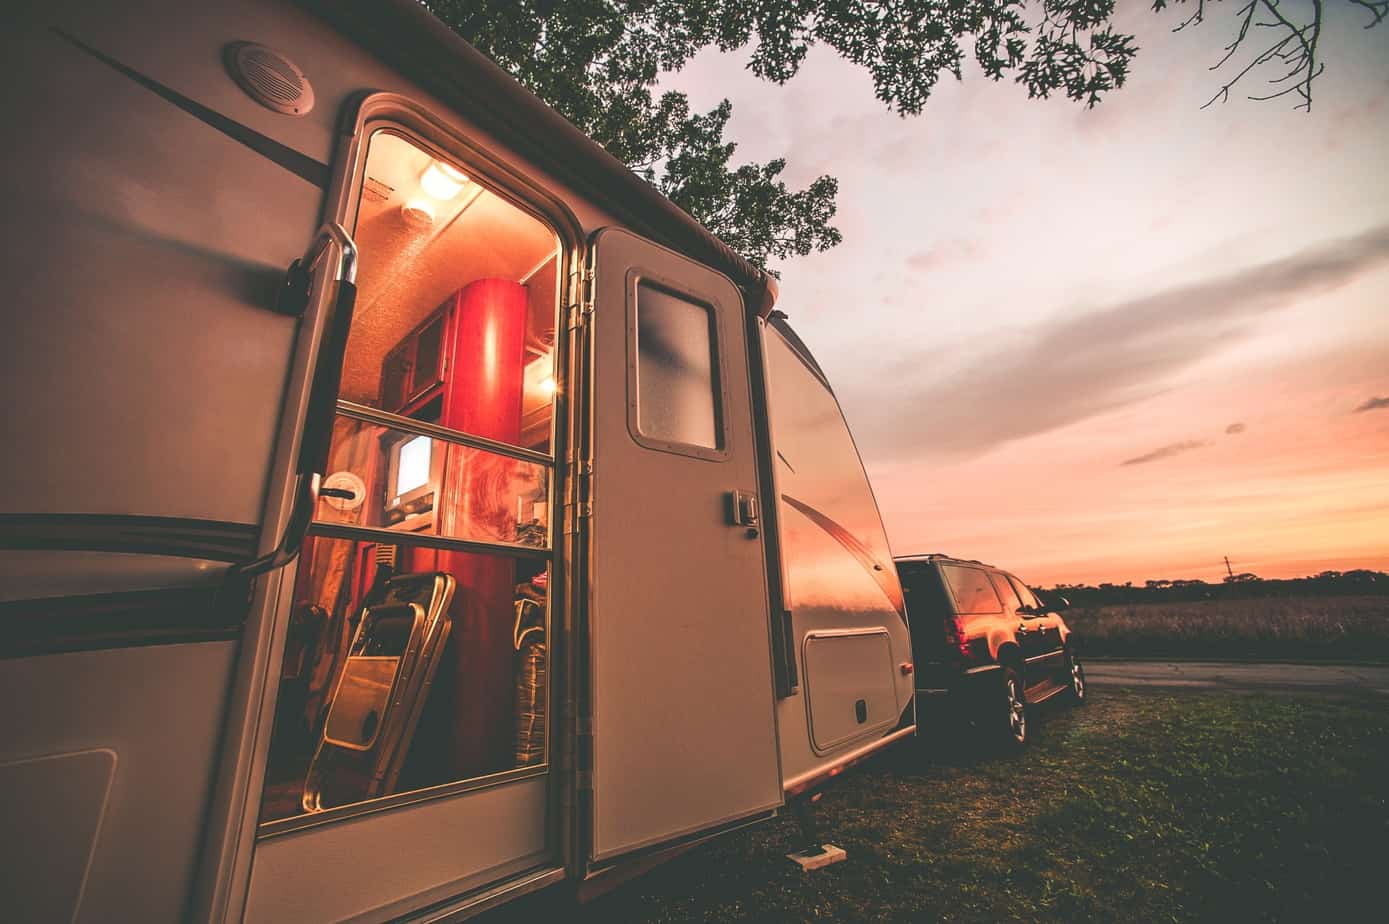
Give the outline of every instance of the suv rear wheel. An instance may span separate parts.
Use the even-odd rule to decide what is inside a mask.
[[[1003,670],[1002,694],[1000,701],[999,729],[1003,744],[1012,748],[1021,748],[1027,742],[1027,712],[1021,675],[1013,668],[1006,666]]]
[[[1069,686],[1068,690],[1071,700],[1078,705],[1083,704],[1087,701],[1088,691],[1083,666],[1075,654],[1068,651],[1066,656],[1069,678]]]

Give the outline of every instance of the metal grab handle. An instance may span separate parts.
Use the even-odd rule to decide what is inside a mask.
[[[354,240],[340,224],[328,221],[320,230],[303,258],[294,261],[288,272],[288,286],[292,291],[300,279],[304,280],[305,289],[302,293],[306,308],[311,293],[307,288],[307,280],[334,243],[339,247],[338,265],[331,277],[338,287],[320,336],[305,417],[305,426],[296,467],[297,480],[292,507],[282,534],[270,551],[231,570],[232,576],[244,578],[256,576],[286,565],[298,555],[318,500],[320,484],[326,467],[332,432],[332,411],[340,387],[345,350],[355,305],[358,252]]]

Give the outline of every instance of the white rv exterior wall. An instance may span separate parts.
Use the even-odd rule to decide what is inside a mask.
[[[360,817],[263,841],[257,848],[256,867],[245,915],[247,921],[383,920],[450,897],[535,865],[544,859],[546,820],[542,807],[546,779],[537,778]]]
[[[6,920],[136,921],[159,922],[182,920],[202,833],[203,807],[211,780],[235,646],[232,642],[144,647],[0,660],[0,696],[7,705],[0,742],[0,817],[33,819],[21,828],[0,827],[0,849],[6,858],[0,880]],[[74,784],[88,781],[68,755],[106,751],[113,766],[107,798],[68,804],[61,800],[70,773]],[[38,758],[50,758],[44,777],[20,776],[18,764]],[[56,856],[86,854],[87,864],[58,869],[47,861],[49,851]],[[54,909],[54,897],[62,895],[63,917],[27,918],[24,909]]]
[[[774,329],[765,328],[764,337],[781,550],[800,691],[777,702],[783,779],[790,788],[891,732],[913,696],[912,678],[894,668],[912,657],[900,586],[877,507],[851,436],[835,397]],[[862,632],[878,632],[873,657],[889,656],[888,675],[865,668],[863,647],[855,641]],[[859,699],[866,701],[867,719],[858,723],[854,706]]]

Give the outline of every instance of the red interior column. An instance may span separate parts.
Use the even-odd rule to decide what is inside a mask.
[[[457,670],[454,687],[454,770],[467,776],[511,766],[514,718],[512,629],[516,578],[515,563],[506,557],[446,552],[439,555],[439,568],[455,575],[458,585],[452,611]],[[484,279],[472,283],[453,295],[455,316],[441,421],[442,426],[513,444],[519,440],[524,376],[524,346],[527,322],[527,290],[509,279]],[[498,524],[514,524],[514,498],[497,497],[497,478],[489,476],[487,459],[461,447],[450,447],[447,479],[454,483],[441,504],[444,531],[454,535],[511,540],[511,535],[494,535]],[[459,479],[456,468],[465,459],[470,460]]]

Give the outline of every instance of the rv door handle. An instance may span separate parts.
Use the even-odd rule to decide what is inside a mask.
[[[326,466],[332,431],[333,410],[340,386],[346,344],[351,325],[356,294],[355,281],[358,251],[353,238],[337,222],[327,222],[318,232],[304,257],[290,265],[286,292],[294,292],[303,281],[304,310],[312,295],[307,282],[320,261],[337,245],[338,257],[330,278],[336,290],[326,310],[321,329],[308,353],[314,359],[298,459],[295,469],[296,480],[292,505],[281,534],[269,551],[253,560],[234,567],[233,574],[244,579],[283,567],[298,555],[318,501],[320,485]]]
[[[751,538],[756,536],[756,530],[760,523],[757,496],[751,493],[739,490],[730,492],[730,518],[733,525],[747,527]]]
[[[355,281],[357,258],[357,248],[351,236],[337,222],[329,222],[324,226],[303,263],[310,271],[328,250],[328,243],[318,243],[325,240],[340,245],[339,263],[332,277],[337,289],[321,334],[305,418],[305,428],[302,440],[299,469],[300,473],[323,475],[326,469],[333,425],[333,413],[340,387],[346,346],[351,327],[356,295]]]
[[[756,496],[744,491],[732,491],[733,505],[733,525],[752,526],[757,525],[759,521],[757,500]]]

